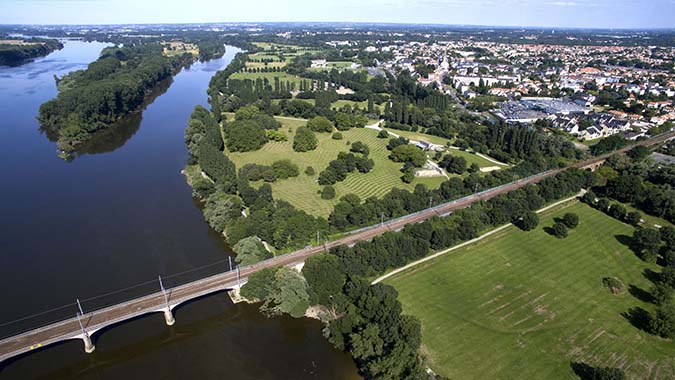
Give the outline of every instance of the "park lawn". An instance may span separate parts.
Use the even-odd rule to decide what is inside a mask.
[[[389,132],[406,138],[412,140],[418,141],[423,140],[430,143],[440,145],[445,145],[451,140],[438,136],[432,135],[416,132],[399,130],[395,129],[387,128],[382,128]]]
[[[419,318],[422,324],[422,353],[436,373],[455,379],[576,379],[570,367],[571,362],[583,362],[593,365],[620,367],[626,371],[629,379],[675,379],[675,344],[648,334],[633,325],[621,314],[636,306],[652,312],[654,306],[635,298],[629,291],[615,296],[601,283],[603,277],[616,276],[628,287],[634,287],[636,293],[649,290],[651,283],[643,274],[646,269],[658,270],[655,266],[641,261],[619,240],[632,235],[633,228],[580,203],[573,203],[549,211],[541,217],[540,227],[530,232],[524,232],[512,226],[477,243],[427,262],[386,280],[397,289],[404,311]],[[554,217],[559,217],[566,212],[576,212],[580,218],[580,225],[565,239],[560,240],[544,232],[544,227],[552,226]]]
[[[274,83],[274,78],[278,77],[280,81],[284,82],[288,81],[295,84],[296,88],[298,88],[303,79],[299,76],[288,74],[284,72],[271,72],[255,73],[237,72],[239,73],[232,74],[230,78],[233,79],[237,79],[241,80],[246,79],[250,79],[254,81],[258,78],[262,79],[267,78],[270,84],[273,85]]]
[[[474,163],[478,164],[479,168],[490,167],[495,167],[506,168],[507,166],[502,164],[498,164],[490,161],[480,156],[473,152],[464,151],[459,149],[448,149],[446,153],[456,156],[464,157],[467,162],[468,167],[469,166]]]
[[[330,133],[316,133],[319,143],[316,150],[302,153],[293,151],[292,146],[293,137],[297,128],[306,124],[307,120],[283,117],[276,118],[284,124],[280,130],[290,136],[287,142],[269,142],[258,151],[241,153],[240,152],[226,153],[238,168],[248,163],[268,165],[278,160],[289,159],[299,167],[301,174],[297,177],[271,183],[274,198],[285,200],[302,210],[313,215],[327,217],[341,196],[351,193],[356,194],[363,200],[371,196],[381,197],[395,187],[409,190],[413,190],[416,184],[423,183],[430,188],[435,188],[445,181],[444,177],[417,179],[410,184],[403,183],[400,178],[402,174],[399,170],[401,165],[388,159],[389,152],[386,148],[388,140],[376,138],[377,131],[363,128],[358,128],[342,132],[344,140],[333,140]],[[323,200],[318,192],[323,188],[316,182],[319,173],[327,167],[330,161],[336,159],[339,152],[349,150],[348,142],[362,141],[370,147],[370,156],[375,162],[374,170],[365,174],[356,172],[349,174],[345,180],[334,185],[337,196],[331,200]],[[312,166],[317,174],[308,177],[304,172],[307,166]]]

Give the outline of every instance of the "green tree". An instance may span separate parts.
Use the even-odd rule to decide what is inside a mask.
[[[333,296],[340,294],[347,278],[341,269],[338,257],[334,255],[324,254],[319,254],[308,258],[303,266],[302,273],[308,284],[311,304],[331,305]]]
[[[639,254],[645,254],[645,253],[649,256],[655,255],[658,251],[661,244],[661,240],[659,231],[651,228],[642,228],[636,230],[633,235],[632,241],[633,247]]]
[[[307,121],[307,128],[308,128],[315,132],[333,132],[333,124],[326,117],[322,116],[315,116]]]
[[[387,138],[389,137],[389,133],[386,130],[382,129],[384,130],[380,130],[377,135],[377,138]]]
[[[211,227],[220,232],[224,231],[227,225],[232,224],[235,220],[241,216],[241,210],[243,206],[240,198],[236,196],[224,193],[224,192],[217,190],[207,198],[204,210],[204,216]]]
[[[626,207],[620,204],[612,204],[607,211],[607,214],[614,218],[619,220],[623,220],[625,217],[627,212]]]
[[[650,322],[650,329],[653,333],[662,337],[671,339],[675,337],[675,303],[671,302],[666,303],[658,306]]]
[[[625,218],[627,223],[630,224],[634,226],[638,226],[641,220],[641,216],[640,212],[636,211],[631,211],[626,214]]]
[[[232,152],[246,152],[260,149],[268,140],[266,131],[252,120],[236,120],[226,126],[227,144],[228,149]]]
[[[271,298],[275,306],[269,309],[273,314],[278,314],[285,313],[297,318],[302,317],[309,306],[309,301],[308,284],[301,274],[292,268],[282,267],[277,271],[275,278],[275,290]]]
[[[305,127],[299,127],[296,132],[293,143],[293,149],[298,152],[305,152],[313,150],[318,146],[318,140],[314,134],[309,128]]]
[[[236,260],[238,264],[245,266],[254,264],[258,262],[273,257],[265,248],[260,239],[256,236],[252,236],[239,240],[232,248],[236,255]]]
[[[556,222],[552,227],[552,231],[554,236],[561,239],[567,237],[568,235],[568,229],[566,225],[564,223],[560,222]]]
[[[334,132],[336,133],[333,133],[331,137],[332,137],[333,140],[342,140],[343,138],[343,137],[342,133],[338,132]]]
[[[357,142],[352,143],[350,147],[350,151],[356,153],[360,153],[364,155],[364,156],[368,156],[369,154],[369,146],[364,143],[360,141],[355,141]]]
[[[271,165],[278,179],[286,179],[292,177],[297,177],[299,174],[299,170],[298,166],[293,163],[288,159],[281,159],[283,160],[276,161]]]
[[[410,167],[406,167],[402,176],[401,179],[404,183],[411,183],[414,181],[415,177],[415,172],[413,166],[408,166]]]
[[[241,288],[241,296],[252,301],[264,301],[268,299],[274,291],[275,270],[270,268],[264,268],[248,276],[248,281]]]
[[[394,148],[390,156],[391,159],[396,162],[409,163],[416,167],[420,167],[424,165],[427,159],[425,153],[421,149],[409,144],[404,145],[400,145]]]
[[[321,198],[327,200],[329,200],[334,198],[336,194],[335,188],[331,185],[327,185],[326,187],[325,185],[321,192]]]
[[[577,227],[579,223],[579,218],[577,214],[573,213],[565,213],[563,216],[562,220],[566,227],[572,229]]]
[[[520,220],[519,220],[517,224],[522,230],[526,231],[530,231],[534,229],[538,226],[539,220],[538,213],[531,211],[527,211],[529,212],[524,213]]]

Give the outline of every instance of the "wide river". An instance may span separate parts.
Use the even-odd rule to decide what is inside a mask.
[[[196,63],[156,90],[144,111],[121,122],[113,132],[101,134],[69,163],[57,157],[55,144],[40,132],[36,117],[40,104],[56,96],[55,77],[84,67],[96,58],[105,44],[68,41],[62,50],[17,68],[0,67],[0,170],[2,174],[0,204],[0,338],[24,328],[76,315],[75,298],[81,299],[84,311],[160,288],[156,276],[165,276],[165,286],[226,269],[229,250],[222,238],[207,226],[180,172],[188,158],[182,137],[189,115],[196,104],[208,105],[206,91],[211,76],[229,63],[239,50],[228,46],[224,57],[204,63]],[[96,351],[86,355],[80,340],[53,345],[0,364],[0,379],[359,379],[350,356],[334,349],[322,336],[319,321],[284,317],[269,319],[259,314],[255,305],[233,305],[226,294],[217,294],[176,308],[176,325],[167,328],[162,314],[151,314],[107,329],[94,335]],[[172,274],[203,268],[177,277]]]

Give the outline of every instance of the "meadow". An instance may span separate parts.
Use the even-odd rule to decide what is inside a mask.
[[[625,239],[633,234],[633,228],[576,201],[542,213],[539,227],[531,232],[524,232],[512,226],[483,240],[412,268],[384,281],[397,289],[405,312],[419,318],[422,324],[423,354],[434,371],[449,378],[478,379],[575,379],[570,363],[581,362],[596,366],[610,366],[623,368],[630,379],[675,379],[675,343],[651,335],[634,326],[624,315],[635,306],[652,313],[654,305],[641,300],[652,285],[645,274],[660,270],[654,265],[641,262],[625,244]],[[566,212],[578,213],[581,224],[564,239],[557,239],[543,230]],[[603,284],[602,278],[618,277],[628,289],[614,296]]]
[[[287,142],[268,142],[259,151],[240,153],[226,153],[238,168],[248,163],[269,165],[275,161],[288,158],[299,167],[301,173],[298,177],[277,181],[271,184],[274,197],[289,202],[298,208],[314,215],[327,217],[341,196],[353,193],[364,199],[372,196],[381,197],[395,187],[409,190],[413,190],[416,184],[422,183],[431,188],[436,188],[444,181],[445,177],[417,178],[410,184],[402,183],[400,170],[401,165],[388,159],[389,152],[386,148],[388,140],[377,138],[377,131],[363,128],[358,128],[342,132],[343,140],[333,140],[330,133],[316,133],[319,143],[316,150],[302,153],[293,151],[292,142],[297,128],[306,124],[307,120],[283,117],[276,117],[283,125],[280,130],[290,137]],[[330,201],[321,199],[319,192],[322,188],[316,181],[319,173],[327,167],[330,161],[336,159],[339,152],[345,152],[349,150],[347,142],[362,141],[370,147],[370,156],[376,164],[371,172],[365,174],[356,172],[349,174],[345,180],[335,185],[336,197]],[[313,177],[303,174],[307,166],[312,166],[316,173]]]

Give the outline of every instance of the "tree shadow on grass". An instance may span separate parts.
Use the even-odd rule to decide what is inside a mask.
[[[627,320],[635,327],[641,330],[649,333],[649,325],[651,318],[649,312],[644,309],[640,307],[634,307],[621,314]]]
[[[660,281],[660,273],[654,271],[648,268],[645,268],[643,272],[643,276],[651,282],[656,283]]]
[[[634,251],[633,238],[627,235],[615,235],[615,239],[620,243],[624,245]]]
[[[579,362],[571,362],[570,365],[571,368],[578,377],[582,380],[589,380],[593,379],[595,372],[593,367],[587,364]]]
[[[653,303],[654,301],[653,297],[650,292],[644,290],[644,289],[640,288],[633,284],[631,284],[630,286],[629,284],[628,292],[634,297],[641,301],[649,303]]]

